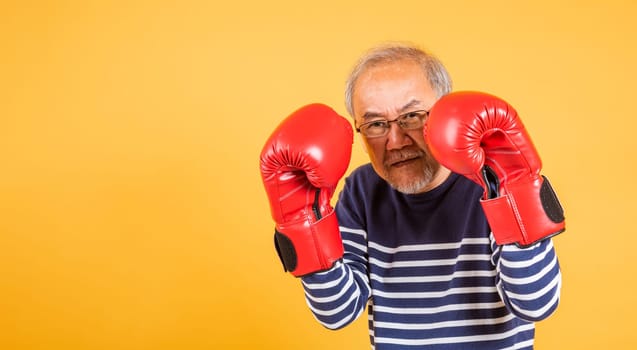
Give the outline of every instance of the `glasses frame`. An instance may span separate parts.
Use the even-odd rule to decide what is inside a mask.
[[[421,121],[424,126],[424,122],[428,117],[431,110],[415,110],[401,114],[396,118],[392,120],[378,119],[373,120],[363,123],[357,127],[355,129],[357,133],[361,133],[363,135],[367,138],[376,138],[383,137],[387,135],[391,126],[390,123],[396,122],[402,130],[415,130],[419,128],[408,128],[404,126],[404,119],[409,115],[417,112],[420,116]],[[361,131],[365,126],[377,122],[386,122],[385,132],[381,135],[369,136],[365,133]]]

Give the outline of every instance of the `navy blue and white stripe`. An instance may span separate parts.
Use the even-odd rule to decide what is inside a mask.
[[[376,175],[370,165],[365,165],[353,172],[347,180],[336,207],[345,253],[343,260],[327,271],[303,277],[302,281],[308,305],[319,322],[329,329],[342,328],[356,319],[367,309],[371,346],[375,349],[532,349],[535,329],[533,322],[544,319],[554,311],[558,304],[561,281],[559,265],[551,240],[547,240],[525,249],[510,245],[496,246],[479,203],[482,188],[461,176],[453,173],[446,182],[432,191],[417,195],[404,195],[392,189]]]

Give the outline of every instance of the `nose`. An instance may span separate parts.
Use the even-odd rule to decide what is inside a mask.
[[[411,138],[404,129],[399,126],[398,123],[389,123],[389,130],[387,135],[386,148],[388,150],[393,150],[400,149],[406,146],[413,144],[413,140]]]

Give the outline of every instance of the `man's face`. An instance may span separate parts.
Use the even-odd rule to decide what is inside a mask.
[[[437,99],[436,94],[430,85],[424,72],[420,66],[409,60],[379,65],[371,68],[361,74],[355,84],[353,98],[353,109],[356,125],[377,119],[393,120],[403,114],[419,110],[429,110]],[[432,183],[441,166],[429,155],[424,139],[422,128],[411,130],[405,130],[395,123],[391,123],[387,135],[375,138],[362,137],[373,167],[378,175],[399,191],[405,193],[417,193],[429,190],[439,183]]]

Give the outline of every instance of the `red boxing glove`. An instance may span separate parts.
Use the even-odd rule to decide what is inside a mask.
[[[541,161],[530,138],[514,108],[500,98],[485,93],[468,92],[455,92],[442,97],[432,108],[424,130],[425,139],[433,156],[443,165],[453,171],[467,177],[482,186],[486,190],[481,204],[497,243],[501,245],[514,243],[521,247],[525,247],[565,231],[565,222],[563,209],[547,178],[540,175]]]
[[[278,126],[265,144],[260,156],[260,167],[262,178],[270,203],[271,213],[275,223],[275,245],[285,269],[297,277],[331,268],[335,262],[342,258],[344,251],[337,220],[330,202],[339,180],[344,174],[349,164],[353,141],[353,131],[349,122],[329,107],[321,104],[312,104],[303,107],[293,113]]]

